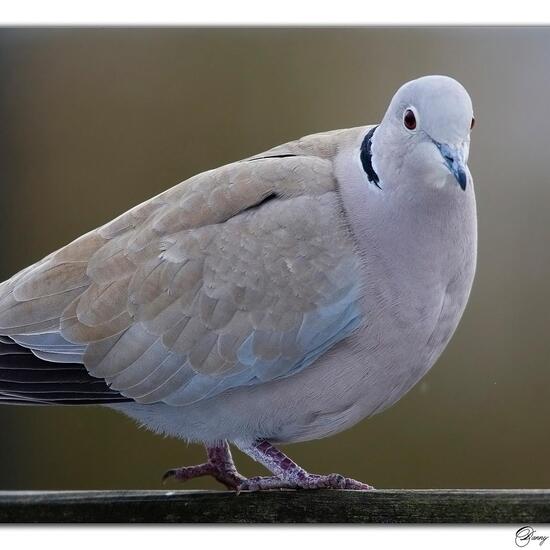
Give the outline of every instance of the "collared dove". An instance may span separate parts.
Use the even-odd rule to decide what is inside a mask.
[[[273,446],[278,443],[306,441],[335,434],[392,405],[424,376],[448,344],[465,307],[474,277],[477,239],[475,197],[467,162],[473,114],[469,93],[456,81],[446,76],[428,76],[406,83],[394,95],[381,124],[310,135],[252,157],[192,177],[44,258],[0,284],[0,402],[22,404],[102,404],[123,412],[157,432],[205,444],[209,461],[201,465],[174,469],[164,476],[183,480],[210,474],[230,489],[319,488],[370,489],[369,485],[335,474],[318,476],[307,472]],[[229,450],[230,442],[272,471],[272,476],[246,479],[237,472]]]

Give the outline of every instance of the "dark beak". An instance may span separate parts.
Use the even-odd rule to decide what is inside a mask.
[[[458,149],[448,145],[435,142],[441,154],[446,165],[455,178],[462,190],[466,190],[467,180],[468,178],[465,164],[462,153]]]

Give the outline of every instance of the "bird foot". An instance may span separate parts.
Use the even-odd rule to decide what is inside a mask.
[[[242,445],[240,449],[262,464],[275,475],[267,477],[256,477],[244,480],[239,486],[237,491],[254,491],[276,489],[341,489],[361,491],[365,491],[374,489],[369,485],[339,474],[319,475],[309,473],[299,466],[281,451],[275,447],[267,440],[262,440],[250,445]]]
[[[183,482],[202,476],[211,476],[230,490],[234,490],[238,493],[242,491],[256,491],[286,489],[340,489],[360,491],[366,491],[375,489],[369,485],[353,479],[337,474],[324,475],[310,474],[295,463],[282,452],[266,441],[261,441],[253,445],[242,448],[246,453],[272,471],[276,475],[246,478],[237,471],[230,452],[229,445],[225,440],[218,444],[206,446],[207,454],[207,462],[194,466],[175,468],[167,471],[162,478],[163,482],[172,479]]]
[[[199,465],[186,467],[175,468],[167,471],[162,478],[163,483],[170,479],[172,479],[183,482],[196,478],[209,475],[213,477],[219,482],[231,490],[238,490],[240,486],[245,478],[235,471],[224,471],[213,464],[208,462]]]
[[[207,447],[208,461],[199,465],[193,466],[170,469],[163,475],[162,480],[163,483],[170,479],[174,479],[181,482],[208,475],[213,477],[219,482],[231,490],[239,490],[240,485],[247,479],[238,473],[231,457],[227,443],[223,442],[222,444],[215,446]]]
[[[361,491],[373,490],[374,488],[369,485],[350,478],[347,478],[339,474],[319,475],[307,473],[302,470],[299,475],[292,479],[277,476],[261,477],[263,476],[245,479],[237,488],[237,492],[246,491],[255,491],[281,489],[341,489]]]

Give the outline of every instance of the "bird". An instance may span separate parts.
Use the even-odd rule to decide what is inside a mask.
[[[206,446],[206,461],[200,465],[175,467],[162,478],[182,481],[210,475],[230,490],[323,489],[372,490],[372,485],[337,474],[312,474],[279,450],[278,445],[330,437],[395,404],[430,370],[450,340],[466,307],[474,279],[477,253],[477,218],[473,180],[467,164],[474,118],[472,102],[464,86],[449,76],[429,75],[405,83],[395,92],[380,123],[309,135],[236,162],[195,175],[82,236],[11,277],[0,285],[0,405],[101,405],[123,413],[155,432]],[[230,444],[268,469],[269,475],[246,478],[237,471]]]

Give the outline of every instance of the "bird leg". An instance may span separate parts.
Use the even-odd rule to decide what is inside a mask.
[[[343,489],[364,491],[374,489],[371,486],[339,474],[319,475],[309,473],[299,466],[283,453],[268,442],[264,440],[249,446],[238,446],[241,450],[270,470],[275,475],[267,477],[255,477],[247,479],[241,482],[237,489],[239,491],[247,490],[252,491],[274,489]]]
[[[206,445],[207,457],[207,462],[196,466],[182,467],[169,470],[165,473],[162,479],[163,482],[172,478],[179,481],[186,481],[198,477],[210,475],[231,490],[238,490],[241,484],[246,481],[246,478],[240,475],[237,470],[233,461],[229,446],[226,441],[223,441],[216,445]]]
[[[198,477],[210,475],[231,490],[242,491],[254,491],[276,489],[343,489],[364,491],[374,489],[371,486],[339,474],[319,475],[309,473],[299,466],[282,452],[267,441],[263,440],[251,445],[239,446],[240,449],[272,472],[274,476],[260,476],[247,479],[238,472],[233,461],[228,443],[224,441],[216,445],[206,445],[208,461],[199,465],[172,469],[166,472],[162,478],[163,482],[172,478],[182,482]]]

